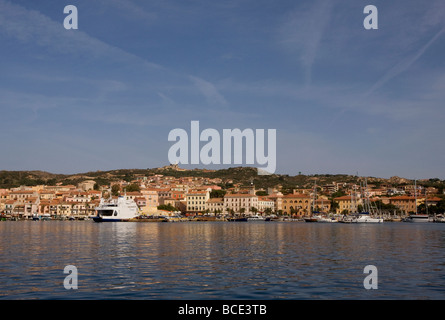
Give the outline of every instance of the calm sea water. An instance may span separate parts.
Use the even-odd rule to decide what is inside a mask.
[[[387,223],[376,225],[318,224],[298,222],[212,222],[168,223],[95,223],[91,221],[0,221],[0,299],[253,299],[445,299],[445,224],[429,223]],[[63,272],[66,265],[75,265],[78,271],[78,290],[65,290],[63,283],[66,276]],[[367,265],[374,265],[378,271],[378,289],[365,290],[363,283],[366,276],[363,271]]]

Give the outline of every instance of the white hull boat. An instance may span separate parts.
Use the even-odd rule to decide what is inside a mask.
[[[97,215],[92,219],[96,222],[115,222],[128,221],[138,216],[138,207],[134,200],[127,200],[121,196],[116,200],[104,201],[106,200],[102,199],[99,206],[96,209]]]

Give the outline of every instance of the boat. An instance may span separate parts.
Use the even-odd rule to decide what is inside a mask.
[[[372,217],[366,212],[360,212],[362,213],[357,213],[346,216],[345,216],[340,220],[338,220],[338,222],[343,223],[383,223],[383,218],[378,218]]]
[[[131,222],[164,222],[168,220],[163,216],[152,216],[140,215],[132,219],[131,217],[129,220]]]
[[[198,216],[193,219],[190,220],[192,221],[216,221],[216,216],[204,215],[202,216]]]
[[[412,214],[403,220],[405,222],[429,222],[429,215],[427,214],[418,214],[417,199],[417,188],[416,179],[415,182],[414,186],[415,200],[416,210],[415,214]]]
[[[338,220],[338,222],[343,223],[352,223],[353,221],[353,217],[352,217],[348,215],[344,215],[341,219]]]
[[[312,216],[310,217],[305,217],[304,220],[306,222],[318,222],[320,217],[316,216]]]
[[[336,218],[332,217],[320,217],[318,220],[319,223],[335,223],[339,221]]]
[[[50,214],[43,214],[40,218],[40,220],[44,221],[48,221],[53,219],[52,218]]]
[[[370,216],[369,213],[365,212],[363,212],[356,215],[356,217],[351,221],[354,223],[383,223],[383,218],[375,218]]]
[[[409,215],[409,216],[402,221],[406,222],[429,222],[429,216],[427,215],[418,214]]]
[[[226,221],[235,222],[244,222],[248,221],[248,218],[246,217],[231,217],[226,219],[228,220]]]
[[[254,215],[250,216],[246,219],[249,221],[266,221],[266,218],[262,216],[258,215]]]
[[[116,222],[129,221],[139,216],[137,203],[130,199],[126,199],[122,196],[120,196],[116,199],[109,200],[101,199],[99,206],[95,208],[97,215],[92,219],[96,222]]]

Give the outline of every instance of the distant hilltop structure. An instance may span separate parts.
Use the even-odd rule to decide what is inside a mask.
[[[175,164],[171,164],[163,167],[158,169],[161,170],[167,170],[182,171],[186,171],[186,169],[180,168],[178,164],[176,162]]]
[[[407,179],[396,176],[395,176],[388,178],[388,182],[394,184],[404,184],[411,183],[411,181]]]

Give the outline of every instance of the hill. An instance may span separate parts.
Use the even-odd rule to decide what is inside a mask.
[[[129,182],[140,176],[150,176],[161,174],[165,176],[180,177],[194,177],[221,178],[223,186],[230,184],[239,183],[243,185],[249,185],[252,183],[258,188],[274,187],[279,185],[285,190],[290,190],[297,187],[302,188],[311,188],[314,184],[315,179],[318,185],[322,185],[329,184],[333,182],[347,182],[357,183],[358,176],[342,174],[327,174],[305,175],[300,174],[293,176],[283,174],[257,175],[257,168],[247,167],[234,167],[226,169],[215,170],[199,169],[187,170],[172,166],[167,166],[162,168],[144,169],[122,169],[106,171],[100,171],[81,173],[68,175],[64,174],[57,174],[41,171],[0,171],[0,188],[9,188],[18,187],[23,185],[30,186],[40,185],[44,184],[49,185],[61,184],[66,185],[76,185],[80,182],[86,180],[95,180],[98,185],[108,185],[111,181],[124,180]],[[394,185],[413,184],[411,180],[395,177],[388,179],[368,177],[368,183],[378,185],[385,183]],[[430,186],[434,186],[443,189],[444,181],[437,179],[417,181],[419,185]]]

